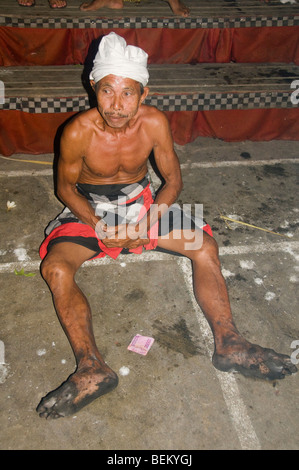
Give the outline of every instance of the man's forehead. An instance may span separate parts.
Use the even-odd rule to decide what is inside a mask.
[[[139,83],[133,79],[126,77],[119,76],[111,74],[102,78],[98,83],[101,86],[109,85],[110,86],[119,86],[125,88],[135,88],[139,86]]]

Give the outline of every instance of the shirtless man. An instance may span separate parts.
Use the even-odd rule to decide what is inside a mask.
[[[155,108],[142,104],[149,91],[146,85],[148,77],[145,52],[133,46],[126,46],[125,41],[113,32],[102,39],[91,76],[91,83],[95,90],[98,106],[77,116],[66,127],[62,136],[57,185],[59,198],[66,204],[66,209],[52,224],[41,250],[42,261],[41,272],[51,291],[58,316],[73,350],[77,365],[75,372],[58,388],[43,398],[37,408],[40,417],[57,418],[73,414],[98,397],[114,389],[118,382],[117,375],[105,362],[96,345],[92,327],[91,312],[86,298],[74,281],[75,273],[86,260],[112,251],[126,249],[137,249],[150,246],[151,238],[149,229],[161,221],[169,207],[175,202],[182,188],[182,182],[179,162],[174,149],[168,122],[164,114]],[[288,357],[250,343],[241,336],[233,321],[225,282],[221,272],[216,241],[202,229],[194,228],[187,230],[181,229],[178,237],[177,229],[170,230],[167,236],[159,235],[154,242],[162,249],[178,253],[189,258],[193,264],[195,296],[213,332],[215,343],[215,349],[212,361],[215,367],[223,371],[235,370],[249,376],[267,379],[281,379],[297,370]],[[104,194],[104,201],[107,205],[107,188],[135,188],[146,179],[148,157],[153,149],[156,163],[165,183],[156,196],[152,207],[162,210],[146,211],[132,229],[138,229],[139,238],[129,235],[127,224],[121,223],[115,227],[110,226],[95,208],[100,194]],[[197,244],[189,249],[191,234]],[[146,191],[142,188],[141,195],[145,199]]]

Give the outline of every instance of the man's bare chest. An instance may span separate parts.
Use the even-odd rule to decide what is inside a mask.
[[[102,139],[102,140],[87,146],[85,154],[83,158],[83,167],[89,172],[98,176],[113,177],[119,172],[131,174],[139,172],[141,168],[145,165],[152,149],[150,143],[146,141],[138,139]]]

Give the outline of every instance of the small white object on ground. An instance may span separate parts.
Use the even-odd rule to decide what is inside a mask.
[[[124,366],[122,366],[119,370],[120,375],[125,376],[129,374],[130,373],[130,369],[128,367]]]

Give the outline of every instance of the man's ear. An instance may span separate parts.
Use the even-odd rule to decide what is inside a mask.
[[[141,96],[141,102],[145,102],[144,101],[148,95],[150,90],[149,91],[149,87],[144,87],[144,91],[142,95]]]
[[[95,81],[94,80],[90,80],[90,84],[93,90],[95,91]]]

